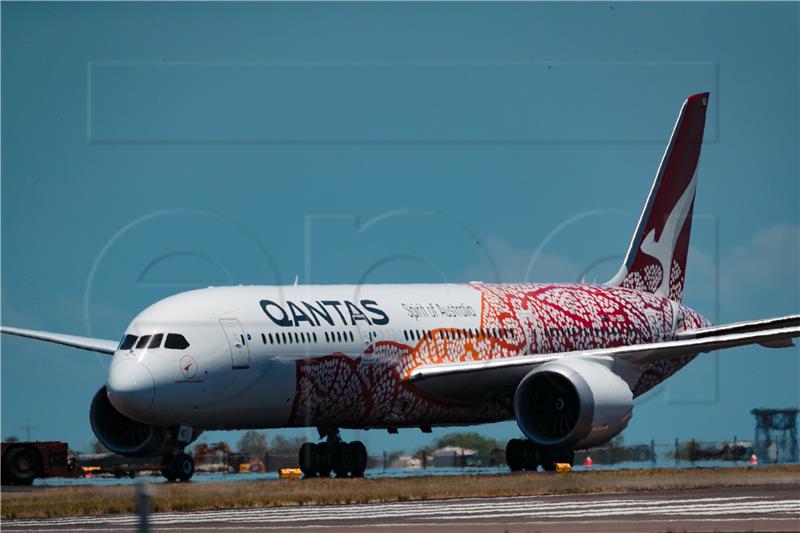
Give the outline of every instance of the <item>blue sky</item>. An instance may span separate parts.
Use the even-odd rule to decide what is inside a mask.
[[[449,281],[604,281],[621,261],[683,97],[708,89],[712,94],[698,185],[685,302],[717,323],[794,313],[800,309],[798,122],[798,3],[337,4],[272,4],[2,3],[2,323],[17,326],[117,339],[135,313],[159,298],[193,287],[227,283],[330,283]],[[639,400],[625,440],[634,442],[753,437],[752,407],[796,407],[800,402],[798,351],[757,348],[735,349],[694,362],[666,384]],[[21,339],[2,338],[0,434],[26,436],[21,425],[34,425],[33,438],[66,440],[78,449],[89,446],[88,405],[105,378],[108,361],[101,356]],[[360,433],[372,452],[425,445],[432,437],[403,429],[397,436],[375,431]],[[499,439],[519,435],[514,422],[478,428]],[[207,434],[208,441],[238,439],[236,432]]]

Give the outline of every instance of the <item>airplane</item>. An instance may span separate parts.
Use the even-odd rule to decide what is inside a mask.
[[[206,430],[316,427],[320,439],[301,445],[298,460],[305,476],[363,477],[368,453],[362,441],[343,442],[339,429],[419,429],[515,420],[525,438],[509,440],[505,453],[511,471],[554,470],[557,462],[573,463],[574,451],[604,444],[625,429],[633,413],[633,401],[678,371],[701,353],[754,343],[773,348],[794,346],[792,339],[800,335],[800,314],[717,326],[682,303],[699,158],[709,97],[707,92],[689,96],[682,105],[619,273],[606,283],[488,283],[243,286],[212,287],[183,292],[158,301],[138,314],[117,341],[6,327],[1,332],[111,355],[107,379],[92,400],[89,414],[92,429],[103,446],[118,454],[162,456],[162,474],[170,481],[191,479],[195,467],[185,448]]]

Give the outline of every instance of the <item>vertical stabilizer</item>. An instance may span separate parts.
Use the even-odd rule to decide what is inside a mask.
[[[696,185],[696,171],[702,143],[709,93],[700,93],[687,98],[683,105],[664,154],[623,264],[617,274],[606,285],[622,286],[652,293],[678,301],[682,299]]]

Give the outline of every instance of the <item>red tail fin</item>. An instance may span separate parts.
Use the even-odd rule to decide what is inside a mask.
[[[696,184],[695,174],[700,153],[703,136],[709,93],[701,93],[689,97],[684,103],[664,154],[636,230],[627,252],[625,260],[619,271],[606,285],[627,287],[652,293],[680,301],[683,290]]]

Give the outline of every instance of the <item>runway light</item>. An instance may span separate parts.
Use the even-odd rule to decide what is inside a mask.
[[[754,454],[752,454],[749,460],[749,465],[754,466],[758,464],[758,459],[756,455]]]
[[[590,456],[587,456],[583,463],[583,465],[584,467],[589,468],[593,466],[593,462]]]

